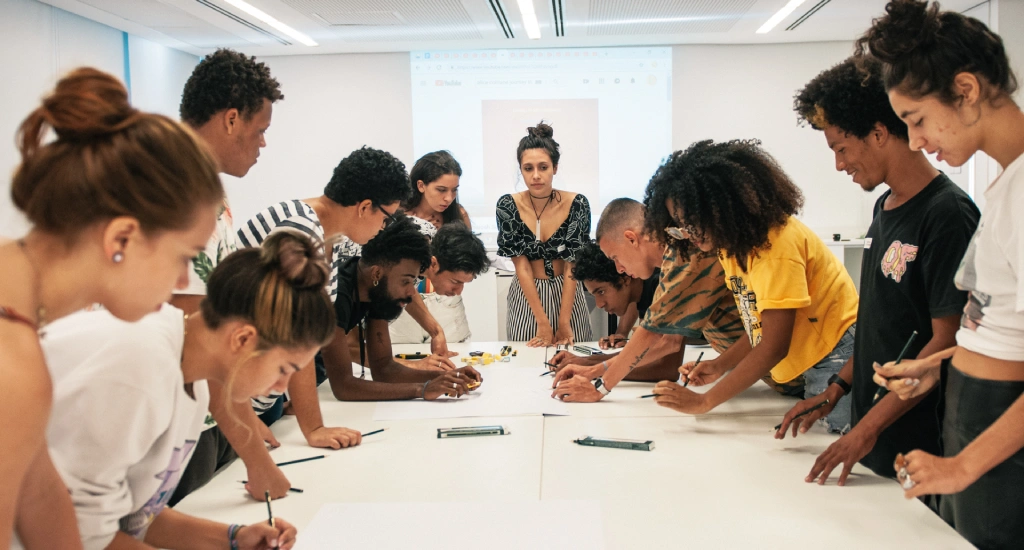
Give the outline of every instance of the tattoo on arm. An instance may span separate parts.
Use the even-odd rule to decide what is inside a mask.
[[[632,364],[630,364],[629,369],[630,372],[640,364],[650,349],[645,349],[638,355],[636,357]]]

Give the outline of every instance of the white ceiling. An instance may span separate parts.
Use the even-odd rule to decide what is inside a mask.
[[[527,39],[516,0],[247,0],[254,6],[313,38],[320,46],[306,47],[221,0],[40,0],[48,4],[168,46],[202,56],[218,47],[231,47],[258,56],[364,52],[386,52],[431,49],[465,49],[614,46],[711,43],[762,43],[852,40],[861,34],[882,11],[887,0],[807,0],[767,35],[754,32],[788,0],[533,0],[543,36],[538,40]],[[977,5],[984,0],[943,0],[942,8],[962,11]],[[555,7],[561,9],[564,36],[556,36]],[[507,38],[496,12],[503,13],[514,38]],[[792,31],[786,28],[817,7],[814,13]]]

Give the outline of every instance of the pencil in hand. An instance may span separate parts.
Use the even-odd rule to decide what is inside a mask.
[[[704,354],[703,350],[699,355],[698,358],[694,364],[694,369],[691,369],[691,372],[696,369],[697,365],[699,365],[700,362]],[[684,388],[688,386],[690,380],[689,377],[689,373],[685,378],[683,385]]]
[[[793,417],[794,419],[808,414],[821,408],[829,404],[830,403],[829,399],[825,399],[825,400],[817,404],[810,408],[799,413]],[[781,424],[776,425],[774,429],[776,432],[780,430],[782,426],[782,422]]]
[[[918,334],[918,331],[914,330],[894,363],[899,365]],[[888,389],[884,387],[879,387],[873,399],[873,402],[877,402],[881,398],[888,392]]]

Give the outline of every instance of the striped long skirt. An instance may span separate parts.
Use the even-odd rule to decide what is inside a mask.
[[[518,277],[513,277],[507,299],[507,341],[528,341],[537,335],[537,322],[524,294]],[[563,277],[559,276],[552,279],[534,279],[542,306],[552,326],[552,330],[557,330],[562,297]],[[570,324],[576,342],[593,341],[593,336],[583,286],[577,283]]]

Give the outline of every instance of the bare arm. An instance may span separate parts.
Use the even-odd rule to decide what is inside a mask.
[[[228,525],[184,514],[171,508],[164,508],[155,518],[147,531],[144,544],[135,541],[124,546],[108,545],[108,550],[130,550],[153,547],[171,550],[222,550],[229,547],[228,532]],[[275,527],[271,527],[264,521],[240,528],[236,536],[239,548],[268,548],[277,547],[288,550],[294,545],[296,529],[287,522],[275,517]],[[130,538],[123,533],[118,533],[114,542],[119,544]],[[277,545],[272,545],[269,541],[276,541]]]
[[[746,355],[727,376],[723,377],[714,387],[705,394],[705,409],[710,410],[745,390],[769,373],[774,367],[788,355],[797,311],[793,309],[771,309],[762,311],[762,341]]]
[[[570,322],[577,289],[577,282],[572,273],[573,264],[569,262],[565,262],[563,272],[563,284],[559,315],[559,332],[570,335],[570,344],[576,335],[572,334]],[[556,340],[559,340],[557,333]]]
[[[394,357],[390,339],[389,327],[387,321],[376,319],[367,319],[367,362],[375,381],[391,383],[415,383],[420,385],[437,377],[438,372],[411,368],[397,362]]]
[[[45,431],[52,404],[52,387],[35,331],[29,327],[4,320],[0,320],[0,363],[6,389],[6,403],[0,420],[4,427],[5,452],[0,464],[0,548],[9,548],[16,522],[23,539],[34,540],[35,529],[55,529],[59,527],[47,515],[27,514],[31,510],[45,509],[52,502],[60,520],[65,519],[64,511],[72,505],[63,484],[57,489],[50,483],[34,485],[35,477],[48,473],[39,465],[41,453],[46,453]],[[72,509],[72,521],[77,540],[77,530]],[[25,494],[26,488],[38,489],[30,494]],[[44,543],[42,547],[58,547]],[[50,464],[47,453],[46,463]]]
[[[448,354],[445,335],[443,329],[428,310],[420,294],[417,293],[412,296],[412,301],[407,305],[406,310],[415,321],[430,335],[432,342],[439,339],[445,342],[444,349],[436,349],[432,344],[432,349],[435,353],[442,354],[440,353]]]
[[[627,378],[634,370],[645,365],[650,365],[666,357],[677,354],[685,343],[682,336],[658,334],[647,330],[639,326],[634,332],[632,337],[620,353],[612,360],[608,362],[609,368],[603,375],[604,382],[608,387],[612,388],[622,380]],[[672,377],[673,381],[677,377]]]
[[[401,384],[387,383],[376,380],[365,380],[355,377],[352,372],[352,363],[347,342],[347,334],[341,328],[336,328],[335,336],[331,343],[324,347],[321,352],[324,361],[332,391],[336,398],[343,401],[367,401],[412,399],[421,397],[423,384]]]
[[[543,325],[550,326],[550,322],[544,310],[537,290],[532,268],[529,260],[524,256],[517,256],[512,258],[517,278],[529,306],[533,313],[539,327]]]
[[[676,352],[665,355],[659,358],[652,359],[650,362],[642,364],[636,368],[626,376],[625,380],[647,382],[657,382],[665,380],[672,381],[676,381],[679,377],[679,368],[681,365],[686,343],[685,338],[681,337],[675,337],[680,340],[680,344]]]
[[[630,303],[625,314],[620,317],[617,325],[616,333],[624,338],[628,338],[631,330],[636,323],[639,317],[638,309],[636,303]]]
[[[67,488],[53,464],[46,446],[41,445],[24,478],[18,503],[17,530],[24,548],[81,548],[81,543],[75,510],[68,493]]]

